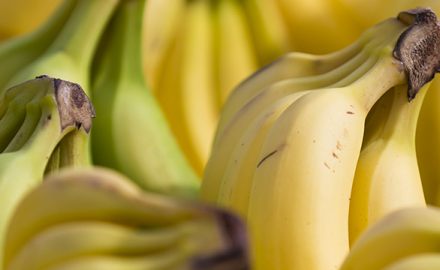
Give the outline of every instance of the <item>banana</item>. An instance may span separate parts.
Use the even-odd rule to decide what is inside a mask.
[[[163,71],[166,55],[171,49],[173,41],[175,42],[179,25],[184,18],[186,6],[187,6],[186,0],[170,0],[166,1],[160,0],[149,0],[145,5],[143,24],[142,55],[143,64],[145,77],[150,88],[153,92],[157,91],[158,84],[158,80],[161,76]]]
[[[260,67],[267,64],[284,54],[292,50],[293,46],[290,42],[288,29],[282,19],[281,13],[276,2],[272,0],[241,0],[242,3],[246,12],[253,36],[253,41],[255,45],[259,61]]]
[[[56,8],[63,4],[63,0],[14,0],[16,1],[0,0],[0,41],[13,37],[27,33],[34,30],[35,28],[39,26],[50,16],[54,13],[56,13]]]
[[[0,155],[0,200],[1,212],[0,219],[0,238],[2,243],[0,250],[3,251],[3,245],[6,227],[17,204],[26,193],[41,182],[46,166],[47,160],[58,143],[64,136],[81,124],[88,133],[91,127],[91,119],[90,115],[93,108],[81,88],[71,83],[44,76],[23,83],[8,90],[7,94],[15,95],[18,100],[23,92],[24,98],[31,93],[36,97],[27,107],[26,111],[33,114],[37,103],[41,109],[40,118],[32,117],[32,123],[27,116],[23,123],[35,128],[31,131],[22,126],[11,142],[11,147]],[[1,263],[3,252],[1,252],[0,259]]]
[[[376,34],[385,31],[393,25],[391,21],[386,21],[366,30],[356,42],[339,51],[325,55],[314,55],[295,52],[289,53],[281,57],[260,69],[245,80],[233,90],[223,106],[221,112],[215,135],[215,142],[231,118],[247,103],[263,89],[272,84],[283,80],[297,78],[314,76],[327,73],[339,67],[360,53],[366,45],[374,38]]]
[[[34,60],[46,50],[55,39],[65,24],[77,1],[78,0],[66,0],[43,25],[32,32],[9,39],[0,43],[0,75],[0,90],[3,89],[8,81],[12,76]],[[18,7],[25,8],[15,1],[0,1],[0,10],[7,11],[8,16],[0,16],[0,25],[2,25],[1,20],[5,19],[13,13],[10,9],[2,8],[2,5],[16,5],[16,10]],[[8,25],[14,25],[9,20]]]
[[[364,138],[362,144],[362,149],[363,149],[378,138],[382,131],[387,121],[392,106],[394,94],[394,88],[387,91],[373,106],[368,114],[366,119],[365,124]]]
[[[221,1],[217,1],[215,10],[216,30],[218,41],[217,40],[218,69],[217,74],[218,78],[219,104],[219,111],[229,95],[236,85],[257,70],[259,66],[254,45],[252,42],[252,35],[250,31],[250,26],[247,20],[244,9],[240,2],[236,0],[225,0]]]
[[[415,145],[416,128],[419,112],[430,83],[427,83],[420,91],[414,101],[408,102],[406,93],[408,85],[400,85],[395,87],[393,104],[387,121],[379,137],[362,150],[357,165],[350,198],[349,227],[349,234],[350,244],[354,243],[361,233],[369,226],[385,215],[398,209],[413,206],[426,206],[418,166]]]
[[[290,94],[301,91],[325,87],[332,87],[345,86],[355,81],[372,67],[376,60],[368,57],[371,50],[386,40],[385,35],[377,39],[373,39],[370,44],[365,46],[364,50],[352,59],[338,68],[325,74],[309,77],[293,79],[279,82],[273,85],[268,87],[255,97],[232,118],[214,145],[211,156],[206,166],[202,181],[199,198],[207,202],[215,202],[226,167],[233,150],[243,132],[252,120],[265,108],[278,99]],[[395,20],[389,20],[386,28],[388,32],[386,33],[391,33],[397,29],[401,28],[401,23]]]
[[[413,255],[405,257],[394,262],[382,269],[384,270],[435,270],[440,268],[440,253],[420,253],[422,254]]]
[[[21,251],[25,252],[27,244],[32,239],[37,238],[52,227],[75,222],[95,221],[116,223],[122,226],[159,230],[159,228],[175,228],[175,226],[190,226],[190,234],[182,244],[196,249],[191,254],[208,264],[214,266],[222,261],[214,258],[224,258],[226,262],[233,259],[247,263],[246,239],[244,225],[236,218],[228,213],[190,202],[180,201],[150,193],[144,193],[129,179],[113,170],[102,168],[70,168],[61,170],[57,173],[48,177],[43,184],[32,190],[18,205],[9,224],[5,242],[5,253],[4,269],[10,268],[15,257],[19,256]],[[181,254],[186,249],[179,248]],[[191,223],[198,224],[194,228]],[[167,244],[163,241],[162,246]]]
[[[404,260],[410,256],[433,252],[438,252],[439,233],[440,223],[440,209],[431,206],[426,207],[414,207],[398,210],[387,215],[375,223],[370,227],[356,240],[342,266],[340,270],[356,269],[360,270],[367,269],[387,269],[396,263],[400,260]],[[422,268],[411,268],[414,269],[424,269]]]
[[[439,194],[440,190],[440,169],[438,165],[440,161],[440,141],[437,139],[440,135],[440,109],[436,101],[440,96],[440,79],[436,78],[432,81],[431,90],[427,93],[421,108],[416,133],[416,152],[425,199],[427,204],[440,206],[438,199],[440,198]]]
[[[17,254],[8,266],[7,270],[29,269],[42,269],[61,262],[83,256],[100,255],[123,256],[137,256],[150,254],[163,251],[173,247],[182,242],[192,234],[200,231],[196,224],[189,222],[175,225],[168,227],[155,229],[126,227],[115,223],[88,220],[86,221],[75,221],[64,223],[50,227],[42,231],[29,240]]]
[[[347,87],[324,89],[312,92],[303,96],[286,109],[271,128],[260,153],[258,165],[255,171],[249,204],[248,223],[250,227],[251,237],[254,241],[253,252],[257,269],[323,269],[338,268],[349,251],[348,238],[348,215],[350,190],[362,141],[365,118],[369,110],[381,95],[394,86],[405,83],[406,77],[401,62],[396,60],[392,53],[396,40],[407,26],[402,23],[401,29],[390,36],[396,38],[389,45],[371,52],[379,58],[376,64],[361,78]]]
[[[295,1],[283,0],[275,0],[279,3],[281,12],[289,32],[295,43],[297,51],[300,51],[315,54],[322,54],[339,50],[347,45],[353,43],[366,27],[361,27],[352,19],[350,15],[345,13],[335,4],[336,0],[325,0]],[[376,23],[396,14],[392,13],[381,20]]]
[[[165,113],[180,146],[196,172],[201,176],[210,153],[217,120],[218,101],[216,99],[215,72],[214,28],[213,9],[211,1],[201,0],[188,2],[187,9],[180,33],[175,45],[174,50],[168,60],[156,95]]]
[[[87,95],[90,95],[89,78],[91,61],[97,44],[101,34],[114,9],[118,3],[118,0],[79,0],[64,26],[47,50],[33,61],[14,74],[6,84],[3,91],[24,81],[34,78],[43,74],[69,81],[74,82],[82,86]]]
[[[192,269],[185,260],[185,257],[178,248],[144,256],[131,256],[127,257],[119,256],[86,256],[66,261],[52,267],[44,268],[44,270],[75,270],[79,269],[96,270],[106,269],[107,270],[142,270],[165,269],[188,270]]]
[[[142,70],[141,55],[141,38],[142,14],[144,1],[129,1],[122,4],[109,27],[102,51],[102,58],[96,67],[97,72],[92,89],[93,93],[95,110],[100,117],[96,118],[92,139],[93,156],[95,164],[112,168],[123,173],[145,189],[169,195],[188,198],[197,198],[200,181],[181,151],[167,123],[162,110],[144,80]]]

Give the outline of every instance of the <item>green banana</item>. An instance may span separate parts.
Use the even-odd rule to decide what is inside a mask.
[[[48,159],[58,142],[67,134],[77,128],[79,124],[83,124],[82,128],[88,133],[91,127],[91,115],[93,111],[93,107],[79,86],[68,82],[46,76],[42,76],[16,86],[7,91],[5,96],[16,96],[10,104],[15,100],[20,100],[23,95],[25,101],[29,95],[33,95],[33,99],[27,104],[21,104],[30,115],[27,114],[23,124],[10,142],[11,146],[6,146],[7,152],[0,153],[0,240],[4,244],[5,231],[13,210],[24,195],[32,188],[41,183]],[[3,245],[0,245],[0,262],[2,261]],[[8,102],[2,102],[0,106],[8,106]],[[0,131],[8,128],[4,126],[0,126]]]
[[[169,195],[187,198],[196,198],[199,186],[199,179],[185,158],[172,134],[162,110],[146,84],[143,77],[141,59],[141,33],[143,5],[145,1],[127,1],[122,3],[110,25],[104,41],[102,56],[96,67],[96,75],[93,81],[93,89],[94,104],[97,114],[101,116],[96,119],[92,139],[93,156],[95,164],[112,168],[125,174],[143,188],[149,190]]]
[[[6,40],[0,43],[0,75],[0,93],[4,93],[4,89],[7,83],[15,74],[42,54],[56,38],[64,26],[76,4],[78,0],[65,0],[64,2],[44,24],[37,29],[29,33]]]

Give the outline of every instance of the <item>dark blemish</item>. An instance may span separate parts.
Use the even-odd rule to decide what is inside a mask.
[[[354,112],[348,111],[347,110],[347,114],[354,114]]]
[[[440,21],[431,9],[418,7],[419,8],[410,9],[399,13],[397,18],[410,26],[401,34],[395,46],[393,53],[394,57],[400,60],[404,68],[408,83],[408,88],[407,93],[408,101],[412,100],[423,86],[434,78],[435,73],[440,69]]]
[[[276,150],[272,152],[265,157],[258,163],[257,168],[268,158],[277,152],[277,150]]]
[[[51,115],[48,115],[46,119],[49,120],[51,120]]]
[[[342,150],[342,146],[338,140],[337,142],[337,146],[336,146],[338,150]]]
[[[338,156],[334,153],[333,152],[333,157],[338,159]]]
[[[324,162],[324,164],[329,170],[330,168],[328,164]]]

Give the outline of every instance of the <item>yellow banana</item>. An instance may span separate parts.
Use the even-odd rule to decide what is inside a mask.
[[[259,66],[250,30],[250,26],[246,18],[244,9],[240,2],[236,0],[224,0],[217,1],[215,10],[217,39],[218,75],[219,107],[220,109],[232,90],[243,80],[255,71]]]
[[[350,198],[349,229],[350,242],[352,245],[362,232],[369,226],[385,215],[400,208],[426,205],[416,157],[415,144],[416,129],[420,108],[430,84],[429,82],[418,93],[415,100],[408,102],[407,93],[408,86],[404,84],[395,87],[393,104],[387,121],[379,137],[364,148],[359,157]]]
[[[342,266],[340,270],[353,270],[388,269],[393,263],[413,255],[421,255],[425,253],[435,252],[439,251],[438,246],[440,231],[440,209],[429,206],[427,207],[415,207],[398,210],[385,216],[370,227],[356,240]],[[422,268],[412,268],[415,269],[424,269]]]
[[[413,255],[405,257],[394,262],[382,269],[384,270],[435,270],[440,268],[440,253],[420,253],[422,254]]]
[[[142,57],[145,77],[150,88],[153,92],[157,91],[158,84],[158,80],[161,76],[163,71],[166,54],[170,52],[173,42],[175,42],[180,23],[184,20],[185,11],[187,4],[187,0],[150,0],[145,3],[143,21]]]
[[[375,37],[376,33],[387,31],[386,29],[392,27],[392,22],[386,21],[366,30],[356,42],[339,51],[325,55],[314,55],[295,52],[289,53],[281,57],[257,71],[235,88],[223,105],[216,131],[215,142],[226,125],[235,114],[247,103],[261,91],[268,86],[272,84],[283,80],[297,78],[314,76],[327,73],[339,67],[343,64],[350,60],[362,51],[365,45],[367,44]]]
[[[217,196],[226,166],[234,148],[243,132],[252,120],[265,108],[278,99],[296,92],[324,87],[335,87],[348,85],[359,78],[373,66],[376,60],[373,58],[369,58],[369,51],[383,42],[387,39],[385,35],[377,39],[374,39],[357,55],[338,68],[325,74],[282,81],[268,87],[256,96],[233,117],[217,140],[214,146],[209,160],[206,166],[202,181],[199,198],[208,202],[216,202]],[[395,20],[389,20],[385,28],[390,33],[401,27],[401,23]]]
[[[52,227],[71,222],[95,221],[116,223],[122,226],[128,226],[136,228],[172,228],[180,224],[185,227],[188,222],[198,224],[189,230],[191,234],[183,244],[194,248],[190,255],[196,260],[207,260],[208,265],[214,266],[222,262],[211,259],[217,256],[224,256],[226,262],[235,259],[246,264],[246,239],[243,224],[235,217],[227,213],[186,201],[180,201],[154,194],[145,193],[135,185],[127,178],[113,170],[101,168],[89,168],[85,169],[65,169],[48,177],[43,184],[32,190],[20,203],[16,208],[9,224],[5,242],[3,270],[10,268],[15,257],[26,250],[27,243]],[[180,255],[185,254],[185,249],[178,248]],[[232,249],[236,249],[237,253],[229,254]]]
[[[248,219],[251,235],[254,245],[252,246],[256,269],[327,269],[338,268],[349,251],[348,232],[348,215],[351,186],[362,141],[365,118],[369,110],[381,95],[396,85],[403,84],[406,78],[401,69],[400,62],[394,58],[392,53],[396,40],[407,25],[402,24],[401,28],[392,35],[395,40],[385,47],[370,53],[380,59],[367,73],[354,83],[346,87],[317,90],[303,96],[287,108],[271,128],[259,155],[259,162],[255,172],[249,204]]]
[[[63,0],[16,0],[12,1],[6,0],[0,0],[0,41],[16,36],[30,32],[40,25],[50,16],[55,12],[56,8],[60,6]]]
[[[282,18],[281,13],[277,4],[274,0],[241,0],[242,3],[246,12],[253,36],[253,41],[255,45],[259,61],[260,66],[265,65],[276,59],[282,55],[292,50],[293,47],[289,38],[289,32]]]
[[[166,115],[172,129],[180,145],[196,172],[201,176],[210,153],[211,146],[217,120],[218,111],[215,87],[214,35],[214,21],[212,15],[211,1],[197,0],[188,3],[184,21],[182,23],[182,30],[176,43],[174,51],[169,58],[156,95]]]

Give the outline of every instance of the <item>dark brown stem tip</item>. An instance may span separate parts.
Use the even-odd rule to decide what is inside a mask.
[[[83,128],[87,134],[90,132],[92,124],[92,118],[96,117],[93,105],[79,84],[53,78],[54,94],[60,116],[61,126],[62,130],[69,126],[77,126],[78,129]],[[49,78],[45,74],[36,78]]]
[[[411,101],[423,86],[434,78],[435,73],[440,71],[440,21],[430,8],[425,8],[419,7],[399,13],[397,18],[401,21],[410,25],[402,34],[399,38],[395,46],[394,52],[394,56],[401,61],[406,73],[408,81],[408,100]]]

